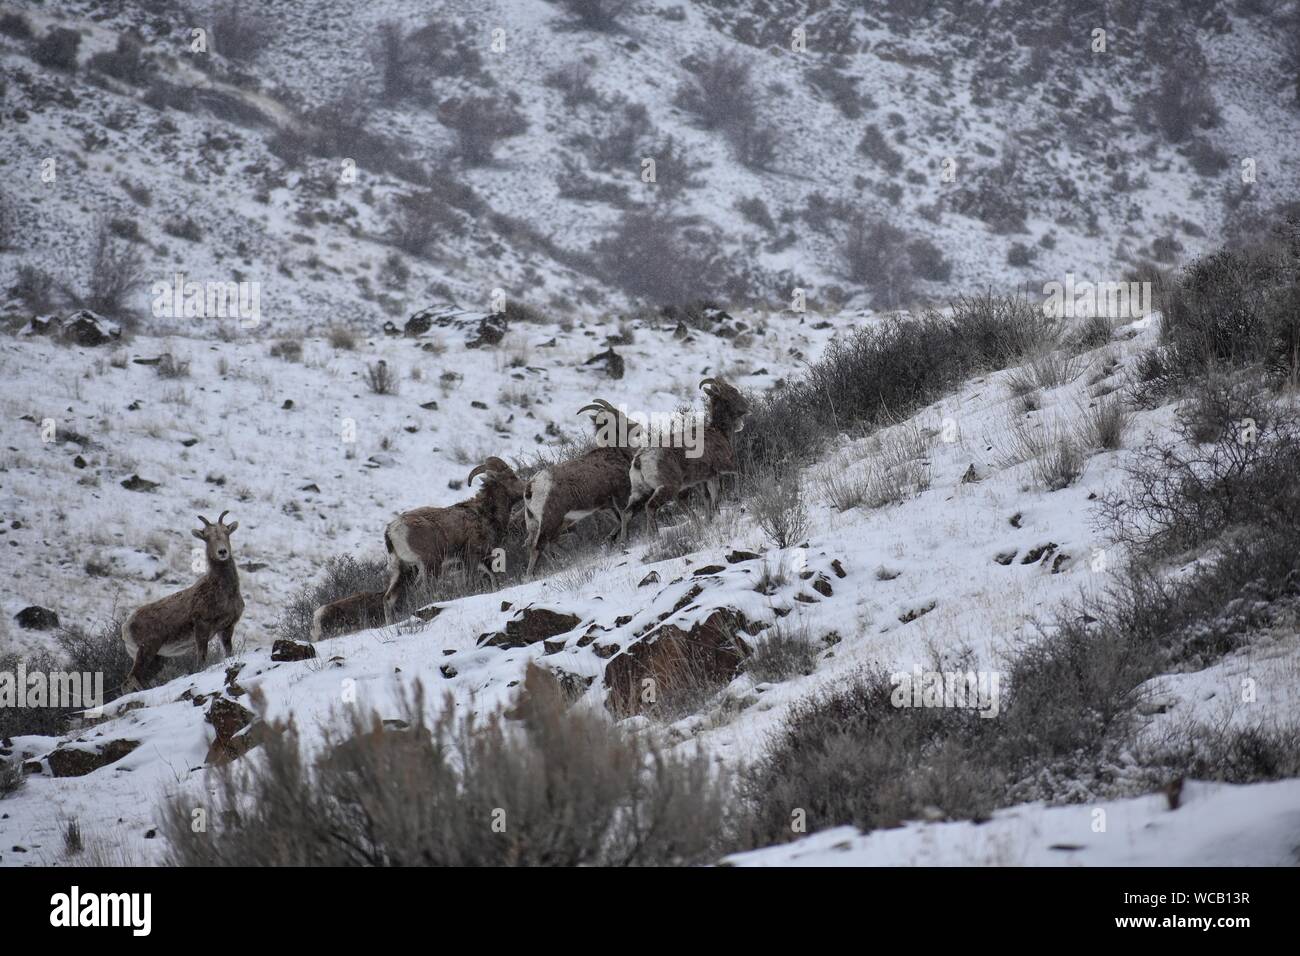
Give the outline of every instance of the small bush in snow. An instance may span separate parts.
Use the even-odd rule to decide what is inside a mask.
[[[84,300],[85,307],[121,322],[133,319],[128,300],[143,281],[144,269],[143,258],[133,244],[116,238],[107,222],[100,221],[93,238],[88,261]]]
[[[255,60],[271,41],[275,28],[271,22],[258,14],[249,12],[239,0],[230,0],[219,6],[213,19],[212,30],[214,47],[221,55],[236,61],[249,62]]]
[[[806,628],[794,627],[783,622],[766,631],[752,653],[744,662],[744,670],[757,683],[778,683],[800,675],[809,675],[816,669],[821,649],[815,644]]]
[[[77,56],[81,39],[80,33],[72,29],[57,27],[49,30],[36,44],[32,53],[33,59],[40,65],[69,72],[75,72],[78,64]]]
[[[386,361],[381,359],[375,363],[368,364],[365,375],[366,383],[371,392],[377,395],[387,395],[396,394],[400,385],[398,373],[391,368]]]
[[[18,791],[25,783],[25,776],[21,767],[21,760],[15,756],[7,759],[0,756],[0,800]]]
[[[17,280],[9,293],[23,303],[24,307],[34,315],[43,315],[49,313],[55,306],[55,284],[54,277],[44,270],[29,264],[20,264],[17,271]]]
[[[521,135],[528,130],[527,120],[508,99],[484,96],[447,99],[441,103],[437,112],[439,121],[456,132],[458,139],[458,155],[467,166],[480,166],[491,162],[497,145],[504,139]]]
[[[758,472],[750,476],[750,490],[746,497],[748,510],[761,530],[776,547],[784,549],[802,541],[808,530],[808,513],[797,470],[787,468],[773,469]]]

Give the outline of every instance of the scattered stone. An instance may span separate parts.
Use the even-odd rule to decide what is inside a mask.
[[[930,612],[937,606],[937,602],[932,600],[923,605],[919,606],[908,611],[899,616],[900,623],[909,623]]]
[[[578,616],[530,606],[519,611],[506,625],[504,631],[487,635],[479,640],[480,646],[511,648],[528,646],[543,640],[561,635],[575,628],[582,621]]]
[[[140,742],[135,740],[114,740],[97,746],[92,749],[84,749],[62,746],[49,753],[45,759],[53,777],[80,777],[120,760],[138,747]]]
[[[724,559],[730,564],[735,564],[757,559],[761,556],[760,555],[750,551],[736,549],[730,552]]]
[[[1007,566],[1014,560],[1018,552],[1017,550],[1010,550],[1012,551],[1002,552],[994,556],[994,561],[1000,565]]]
[[[76,455],[73,460],[74,467],[78,469],[83,469],[87,467],[87,461],[80,455]]]
[[[1057,549],[1058,545],[1052,541],[1034,548],[1030,549],[1020,563],[1023,565],[1033,564],[1041,560],[1045,560],[1053,554]]]
[[[151,492],[159,486],[159,483],[147,480],[142,478],[137,474],[133,474],[130,478],[124,480],[120,483],[122,487],[129,491],[142,492]]]
[[[961,483],[964,484],[973,483],[979,481],[979,480],[974,463],[971,463],[961,479]]]
[[[651,571],[639,582],[638,587],[645,587],[654,584],[659,583],[660,577],[657,571]]]
[[[39,630],[44,631],[59,628],[59,619],[57,613],[50,609],[34,605],[23,608],[15,616],[15,620],[19,627],[28,630]]]
[[[282,639],[274,642],[270,660],[280,662],[293,662],[311,659],[317,656],[316,648],[310,644],[301,643],[288,639]]]
[[[699,577],[715,575],[726,570],[725,566],[721,565],[709,565],[698,568],[693,572],[693,576]]]

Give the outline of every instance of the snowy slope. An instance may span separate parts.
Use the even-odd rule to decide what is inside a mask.
[[[694,554],[646,566],[643,537],[625,553],[594,554],[558,575],[444,605],[437,617],[323,641],[317,661],[274,664],[265,647],[244,646],[237,655],[239,688],[265,697],[267,720],[293,717],[312,747],[321,722],[355,702],[397,717],[402,690],[417,680],[432,688],[431,710],[451,702],[461,714],[490,712],[510,701],[529,661],[590,681],[579,706],[601,707],[607,695],[601,674],[613,658],[602,652],[668,607],[684,625],[703,620],[717,605],[740,608],[751,621],[781,619],[825,646],[814,673],[772,685],[737,676],[708,710],[665,726],[634,716],[627,725],[691,747],[699,743],[730,767],[752,760],[791,704],[877,663],[894,672],[967,653],[970,667],[997,670],[1006,653],[1032,636],[1034,616],[1047,614],[1063,600],[1102,587],[1123,556],[1094,560],[1105,536],[1092,527],[1089,497],[1117,483],[1127,450],[1092,455],[1079,482],[1055,493],[1038,486],[1007,441],[1016,426],[1041,429],[1077,416],[1104,357],[1117,358],[1116,379],[1155,333],[1150,319],[1136,323],[1105,350],[1090,353],[1072,382],[1044,393],[1043,409],[1026,415],[1016,409],[1003,372],[981,378],[875,439],[844,442],[837,452],[840,468],[863,469],[900,433],[929,477],[916,494],[896,506],[839,513],[813,497],[808,547],[773,551],[740,507],[728,506]],[[1185,809],[1171,815],[1135,780],[1132,799],[1093,800],[1085,807],[1017,806],[984,825],[920,823],[860,838],[842,829],[736,859],[740,863],[1173,863],[1273,864],[1286,861],[1294,842],[1296,790],[1292,782],[1235,788],[1189,785]],[[228,661],[111,704],[104,719],[75,736],[81,748],[121,739],[141,742],[128,757],[84,777],[55,779],[40,773],[6,803],[0,844],[27,848],[2,857],[5,865],[58,861],[60,820],[75,817],[107,856],[149,862],[163,849],[144,835],[158,824],[157,799],[179,793],[204,805],[204,759],[214,734],[200,703],[224,691]],[[1295,718],[1300,700],[1285,688],[1300,662],[1300,644],[1285,636],[1243,650],[1200,673],[1163,676],[1151,689],[1167,703],[1147,727],[1156,736],[1171,719],[1216,720],[1215,700],[1231,700],[1245,671],[1272,688],[1243,720]],[[483,640],[531,604],[574,615],[580,623],[554,640],[520,647]],[[1128,438],[1129,448],[1169,433],[1171,408],[1139,413]],[[32,737],[14,740],[19,754],[40,760],[58,741]],[[764,594],[753,589],[755,580],[785,568],[788,582]],[[1107,835],[1091,835],[1089,812],[1099,806],[1108,812]],[[805,567],[831,586],[815,592],[797,572]],[[735,548],[765,552],[760,559],[727,560]],[[700,580],[707,586],[688,604],[680,597]],[[275,535],[253,520],[248,540]],[[960,481],[973,463],[979,481]],[[1048,542],[1057,549],[1032,558]]]

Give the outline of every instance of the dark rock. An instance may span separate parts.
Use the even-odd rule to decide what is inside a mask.
[[[59,332],[61,338],[76,345],[86,347],[97,347],[120,339],[122,329],[97,314],[88,310],[80,310],[62,320]]]
[[[120,483],[122,487],[129,491],[142,492],[151,492],[159,486],[159,483],[147,480],[142,478],[135,473],[129,478],[124,480]]]
[[[838,578],[843,578],[846,576],[846,572],[838,558],[831,561],[832,569]]]
[[[504,313],[486,315],[481,319],[475,332],[465,343],[466,348],[475,349],[499,344],[503,339],[508,329],[508,322]]]
[[[660,579],[659,573],[655,571],[651,571],[639,582],[638,587],[644,587],[652,584],[659,583]]]
[[[139,746],[140,741],[130,740],[114,740],[97,746],[93,749],[77,749],[70,747],[60,747],[49,753],[45,759],[49,766],[51,775],[55,777],[80,777],[120,760]]]
[[[749,623],[741,612],[730,608],[719,608],[687,631],[675,625],[664,625],[655,629],[609,661],[605,669],[604,683],[608,691],[606,706],[619,718],[641,712],[643,681],[651,680],[657,696],[669,694],[683,681],[709,680],[724,684],[735,676],[744,660],[751,652],[749,646],[739,635]]]
[[[51,630],[59,627],[59,619],[57,613],[50,609],[33,605],[22,609],[15,616],[15,620],[19,627],[29,630]]]
[[[548,638],[556,637],[575,628],[581,620],[578,616],[530,606],[519,611],[506,625],[504,631],[488,635],[479,641],[481,646],[512,648],[528,646]]]
[[[1055,543],[1049,542],[1034,548],[1030,549],[1020,563],[1024,565],[1035,563],[1041,560],[1045,560],[1053,554],[1059,546]]]
[[[994,561],[1000,565],[1007,566],[1013,561],[1017,554],[1017,550],[1010,550],[1012,551],[1002,552],[994,556]]]
[[[976,482],[979,480],[975,466],[972,462],[961,478],[961,483],[964,484]]]
[[[832,596],[833,590],[829,580],[824,577],[818,577],[811,586],[819,593],[826,597]]]
[[[317,654],[315,647],[310,644],[300,643],[285,638],[274,642],[271,655],[271,661],[286,662],[300,661],[315,658]]]
[[[716,575],[726,570],[725,565],[706,565],[697,569],[692,573],[695,577]]]
[[[73,460],[74,467],[78,469],[83,469],[87,467],[87,461],[80,455],[76,455]]]
[[[744,550],[736,549],[726,555],[725,560],[730,564],[735,564],[757,559],[761,556],[756,553]]]

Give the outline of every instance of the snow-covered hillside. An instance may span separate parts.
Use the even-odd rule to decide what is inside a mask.
[[[495,291],[549,313],[583,315],[701,294],[684,280],[706,282],[723,304],[785,306],[796,287],[825,309],[845,302],[893,307],[979,288],[1038,287],[1065,274],[1110,281],[1146,261],[1169,263],[1255,231],[1259,217],[1298,193],[1300,114],[1288,83],[1286,10],[1230,14],[1228,3],[1197,17],[1180,3],[1133,5],[972,4],[620,3],[616,26],[590,30],[553,0],[460,2],[321,0],[306,14],[291,0],[243,5],[251,19],[193,52],[193,29],[214,30],[222,4],[60,2],[2,7],[27,16],[31,39],[0,30],[4,76],[3,164],[12,234],[0,256],[0,288],[11,289],[20,263],[40,267],[80,291],[95,216],[142,253],[144,286],[128,306],[159,325],[185,325],[151,313],[147,287],[180,271],[193,280],[260,282],[264,323],[276,334],[341,321],[367,328],[442,300],[486,310]],[[488,161],[466,162],[449,109],[460,102],[489,113],[489,100],[512,114]],[[80,33],[75,74],[33,61],[38,38],[59,27]],[[391,92],[377,49],[386,24],[397,24],[402,82]],[[701,115],[720,96],[734,115]],[[142,46],[113,59],[122,36]],[[642,182],[645,160],[656,161],[655,183]],[[692,85],[720,77],[692,101]]]
[[[429,618],[320,642],[315,660],[276,663],[255,638],[242,646],[235,659],[109,704],[105,716],[65,741],[22,736],[13,742],[18,755],[39,762],[52,748],[97,752],[116,740],[135,742],[127,755],[85,776],[53,777],[37,771],[6,803],[0,833],[6,865],[59,862],[63,821],[77,819],[105,858],[149,862],[166,850],[155,838],[161,797],[179,794],[207,806],[205,761],[214,742],[213,702],[262,700],[260,715],[272,723],[292,717],[312,746],[318,728],[353,702],[398,719],[403,695],[418,681],[433,689],[429,707],[455,706],[459,715],[487,714],[512,701],[530,661],[563,676],[580,696],[577,706],[603,707],[621,692],[612,672],[647,628],[704,628],[719,609],[736,615],[754,647],[780,633],[800,632],[818,648],[811,673],[769,684],[742,672],[700,711],[677,719],[628,718],[626,725],[686,749],[701,744],[724,766],[738,768],[755,759],[790,707],[872,665],[901,672],[942,662],[994,672],[1064,600],[1104,589],[1123,561],[1093,522],[1092,499],[1122,480],[1121,466],[1135,449],[1167,436],[1173,406],[1137,413],[1122,449],[1091,454],[1078,481],[1055,492],[1042,486],[1023,450],[1034,436],[1077,425],[1090,402],[1132,375],[1133,362],[1156,334],[1148,317],[1071,365],[1065,384],[1042,391],[1042,408],[1026,413],[1010,385],[1016,369],[977,378],[945,399],[869,439],[849,440],[805,473],[811,522],[805,547],[773,548],[742,503],[728,505],[686,557],[646,563],[652,539],[584,556],[557,575],[440,605]],[[1110,802],[1091,800],[1085,808],[1025,806],[999,813],[990,824],[924,823],[861,837],[839,829],[733,860],[738,863],[1259,864],[1285,862],[1296,822],[1291,782],[1233,788],[1188,783],[1183,809],[1166,823],[1146,780],[1135,774],[1125,799],[1126,768],[1116,766]],[[1160,704],[1147,715],[1151,735],[1171,723],[1231,720],[1284,725],[1300,713],[1293,678],[1300,654],[1294,635],[1259,641],[1202,671],[1159,678],[1147,690]],[[384,494],[374,488],[333,508],[318,505],[297,521],[255,493],[240,518],[244,561],[271,552],[285,556],[251,577],[250,609],[262,623],[282,593],[289,560],[308,574],[313,556],[366,537],[357,514],[383,512]],[[869,479],[884,459],[914,476],[903,501],[877,508],[840,510],[818,496],[822,474]],[[353,489],[383,480],[389,469],[366,470],[334,450],[333,471],[316,469],[283,479],[349,474]],[[154,495],[208,508],[209,492],[172,471]],[[1243,710],[1230,705],[1243,672],[1259,683],[1258,705]],[[328,381],[339,372],[325,365],[294,369],[304,381]],[[263,443],[285,442],[283,427],[263,416]],[[330,538],[315,510],[349,518]],[[1088,829],[1098,806],[1110,816],[1105,834]],[[263,470],[258,488],[274,488],[282,477]],[[119,490],[105,484],[102,521]],[[431,481],[430,497],[450,494]],[[534,610],[553,612],[538,624]]]

